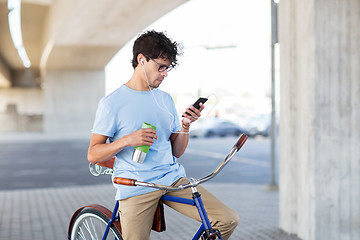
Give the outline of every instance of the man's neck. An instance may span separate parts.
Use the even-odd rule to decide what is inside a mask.
[[[149,91],[149,87],[145,79],[140,75],[140,76],[134,72],[133,76],[131,78],[125,85],[130,88],[137,91]],[[150,91],[151,90],[154,88],[150,87]]]

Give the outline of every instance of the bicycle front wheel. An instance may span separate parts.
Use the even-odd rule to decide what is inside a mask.
[[[70,235],[72,240],[85,240],[102,239],[109,221],[109,217],[102,212],[97,209],[93,208],[84,208],[77,216],[71,227]],[[123,240],[120,231],[116,226],[112,225],[110,228],[108,235],[106,239]]]

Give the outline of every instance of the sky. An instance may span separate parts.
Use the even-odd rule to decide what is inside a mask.
[[[207,96],[211,94],[216,97],[215,102],[223,104],[230,104],[234,108],[236,104],[245,111],[264,112],[270,111],[269,99],[271,76],[270,42],[271,38],[270,1],[266,0],[191,0],[161,18],[146,28],[158,31],[166,31],[168,36],[181,44],[184,54],[180,60],[180,64],[176,69],[171,71],[160,87],[160,89],[170,93],[175,98],[187,105],[196,100],[198,95]],[[106,94],[110,93],[130,79],[133,71],[130,62],[132,58],[132,45],[136,35],[130,42],[124,46],[106,67]],[[242,100],[246,103],[241,104]]]

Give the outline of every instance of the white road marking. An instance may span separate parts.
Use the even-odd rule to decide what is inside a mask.
[[[221,153],[212,152],[187,148],[186,153],[188,153],[205,157],[210,157],[223,160],[225,159],[226,155]],[[242,163],[256,166],[265,167],[269,167],[269,163],[257,160],[247,158],[243,158],[235,157],[230,161],[233,162]]]

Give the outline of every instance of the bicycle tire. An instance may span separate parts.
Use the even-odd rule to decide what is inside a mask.
[[[77,215],[75,220],[70,227],[71,229],[69,233],[71,240],[77,240],[98,239],[102,239],[109,221],[109,217],[99,210],[95,208],[89,207],[85,207],[87,208],[82,209],[78,215]],[[123,240],[120,230],[113,224],[110,228],[109,233],[106,239],[112,239]]]

